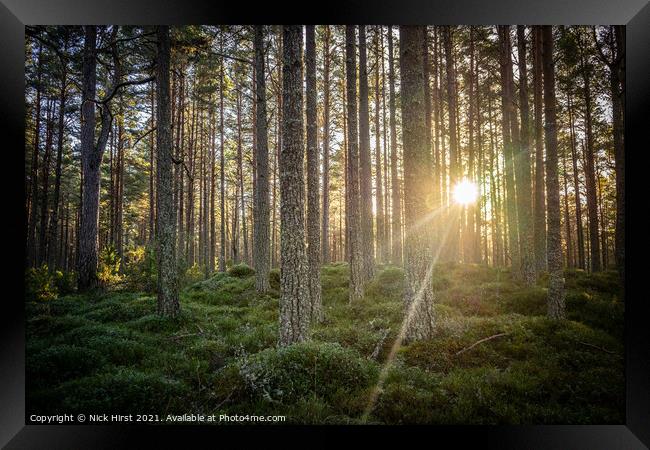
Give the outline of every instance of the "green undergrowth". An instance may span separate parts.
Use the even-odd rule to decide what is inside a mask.
[[[288,423],[359,423],[373,397],[368,423],[577,424],[622,423],[624,418],[623,308],[616,273],[588,274],[582,271],[566,271],[567,320],[557,322],[545,318],[547,280],[542,276],[537,286],[525,287],[506,270],[476,265],[439,264],[433,271],[436,331],[433,339],[401,344],[387,362],[403,321],[404,271],[398,267],[380,264],[373,279],[366,284],[364,298],[351,306],[348,299],[349,270],[347,264],[337,263],[322,267],[324,321],[311,326],[311,340],[284,348],[277,348],[280,271],[271,271],[271,290],[265,294],[255,293],[254,271],[246,265],[231,266],[230,270],[192,284],[181,291],[181,314],[172,320],[156,314],[156,298],[153,294],[134,292],[108,292],[91,295],[64,295],[52,301],[27,300],[27,406],[30,414],[75,413],[228,414],[286,415]]]

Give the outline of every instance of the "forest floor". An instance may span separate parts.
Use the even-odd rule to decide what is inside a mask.
[[[348,303],[348,265],[336,263],[322,268],[324,323],[313,326],[309,342],[277,349],[279,272],[272,272],[270,294],[255,294],[253,274],[240,266],[185,288],[181,295],[181,316],[174,320],[158,317],[153,294],[114,291],[91,296],[68,295],[46,303],[27,302],[27,413],[63,413],[158,414],[163,421],[167,414],[235,414],[286,415],[286,423],[360,423],[373,393],[378,393],[366,423],[491,424],[608,424],[624,422],[624,386],[623,307],[615,271],[591,275],[575,270],[566,272],[568,320],[556,322],[546,319],[546,281],[527,288],[513,281],[508,271],[475,265],[438,265],[432,277],[436,294],[436,335],[432,340],[403,344],[387,368],[381,389],[376,386],[402,322],[403,269],[379,265],[375,278],[367,284],[365,298],[354,306]]]

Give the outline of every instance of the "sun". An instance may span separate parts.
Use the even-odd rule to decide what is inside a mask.
[[[478,196],[478,188],[476,184],[468,180],[464,179],[456,184],[453,189],[453,198],[455,203],[463,205],[467,205],[473,203],[477,200]]]

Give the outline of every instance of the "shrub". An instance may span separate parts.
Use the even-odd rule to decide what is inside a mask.
[[[113,372],[100,374],[70,381],[64,384],[57,390],[62,399],[61,409],[75,413],[94,411],[108,411],[119,414],[132,414],[137,413],[162,415],[169,411],[175,411],[179,399],[188,394],[188,387],[179,381],[167,378],[158,374],[146,373],[132,369],[123,368]]]
[[[147,292],[151,292],[156,289],[157,281],[157,264],[155,252],[152,247],[136,246],[129,248],[124,254],[125,259],[124,272],[128,283],[131,290],[138,290]]]
[[[306,342],[285,347],[268,349],[249,357],[244,357],[237,362],[239,374],[251,396],[271,401],[279,401],[283,403],[293,403],[298,399],[314,395],[331,402],[339,395],[348,396],[366,389],[376,379],[377,365],[361,357],[353,350],[345,349],[338,344],[310,342]]]
[[[99,260],[97,276],[100,283],[104,288],[122,281],[122,277],[120,274],[121,259],[113,245],[110,245],[103,248],[99,256]]]
[[[25,291],[26,298],[27,300],[44,302],[51,301],[57,298],[59,293],[54,275],[48,270],[48,266],[44,264],[41,267],[28,269],[26,274]]]
[[[188,285],[196,283],[202,280],[206,277],[204,272],[199,265],[195,263],[185,271],[182,280],[182,285]]]
[[[228,270],[228,274],[233,277],[244,278],[253,275],[255,272],[255,270],[251,268],[245,263],[241,263],[232,266]]]
[[[270,271],[269,278],[270,285],[272,289],[276,290],[280,290],[280,284],[281,278],[280,269],[276,268],[275,268]]]
[[[71,378],[77,378],[88,374],[100,367],[104,364],[104,360],[100,353],[87,348],[64,344],[50,347],[40,352],[29,356],[27,360],[27,377],[30,383],[38,385],[57,384]]]

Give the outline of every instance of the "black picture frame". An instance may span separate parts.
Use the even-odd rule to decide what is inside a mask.
[[[240,447],[251,438],[274,437],[290,432],[290,441],[305,444],[308,432],[319,432],[319,444],[335,437],[347,440],[360,433],[382,440],[389,435],[410,442],[414,432],[429,437],[431,445],[440,445],[442,438],[457,445],[470,444],[491,448],[635,449],[650,447],[650,345],[647,308],[648,302],[643,276],[645,251],[642,214],[649,189],[641,184],[644,154],[648,148],[646,133],[650,100],[650,4],[645,0],[580,0],[569,3],[565,0],[503,0],[499,1],[461,0],[442,2],[408,0],[364,2],[360,1],[283,4],[272,3],[212,2],[197,0],[0,0],[0,122],[6,130],[2,133],[3,199],[8,204],[3,222],[7,226],[5,256],[14,265],[2,270],[5,288],[0,295],[0,444],[9,448],[113,448],[137,446],[136,442],[157,446],[180,443],[186,448],[198,437],[205,437],[212,446],[225,445],[224,437],[237,437]],[[623,24],[627,25],[626,60],[627,67],[626,108],[626,256],[627,264],[625,330],[626,416],[624,425],[560,425],[473,427],[352,427],[348,428],[271,426],[207,427],[192,426],[160,427],[73,425],[25,425],[25,316],[23,294],[23,268],[17,257],[24,252],[23,198],[17,186],[23,186],[24,144],[24,25],[79,25],[88,24],[178,24],[263,23],[468,24]]]

